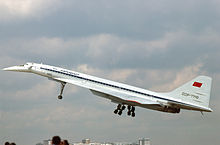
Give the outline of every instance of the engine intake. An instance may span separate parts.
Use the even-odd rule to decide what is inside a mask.
[[[176,108],[165,106],[163,109],[164,112],[175,113],[180,113],[180,108]]]

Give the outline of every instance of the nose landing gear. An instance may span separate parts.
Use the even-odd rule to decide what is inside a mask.
[[[60,96],[59,94],[58,99],[62,99],[63,97],[62,96],[64,88],[66,83],[62,82],[61,81],[61,85]]]

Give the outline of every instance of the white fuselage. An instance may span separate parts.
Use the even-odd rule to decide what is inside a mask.
[[[86,88],[90,89],[93,94],[109,99],[113,102],[120,104],[125,104],[133,106],[138,106],[142,107],[156,110],[161,111],[173,113],[179,113],[180,108],[185,109],[201,111],[210,111],[210,109],[179,99],[178,98],[170,97],[165,93],[160,93],[154,92],[144,89],[135,87],[121,83],[116,82],[100,78],[69,70],[58,67],[48,65],[33,63],[28,63],[24,65],[25,66],[18,66],[14,67],[18,71],[20,67],[20,71],[25,72],[29,72],[37,74],[62,83],[69,83]],[[12,66],[11,68],[7,68],[4,70],[9,70],[14,71]]]

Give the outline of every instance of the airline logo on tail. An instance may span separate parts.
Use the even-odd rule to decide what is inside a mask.
[[[194,81],[193,86],[196,87],[200,88],[202,85],[203,84],[199,82],[195,82]]]

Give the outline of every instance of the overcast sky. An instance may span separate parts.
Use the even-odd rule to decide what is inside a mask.
[[[128,117],[125,112],[121,117],[112,113],[117,104],[113,104],[108,100],[94,96],[89,90],[66,84],[63,100],[57,100],[60,84],[39,76],[30,74],[0,71],[0,145],[7,141],[13,141],[21,145],[34,145],[57,134],[71,142],[78,142],[85,138],[89,138],[93,141],[102,142],[118,142],[122,141],[134,142],[143,137],[150,138],[152,145],[219,145],[220,140],[219,136],[220,132],[220,97],[220,69],[219,65],[220,59],[220,2],[216,0],[186,0],[182,1],[172,0],[123,0],[119,1],[115,0],[110,1],[106,0],[25,0],[0,0],[0,68],[31,62],[44,63],[62,67],[121,82],[155,91],[170,91],[199,75],[207,75],[213,77],[213,85],[210,106],[214,111],[210,113],[204,113],[203,117],[200,112],[181,110],[181,114],[169,114],[140,108],[136,108],[136,118]]]

